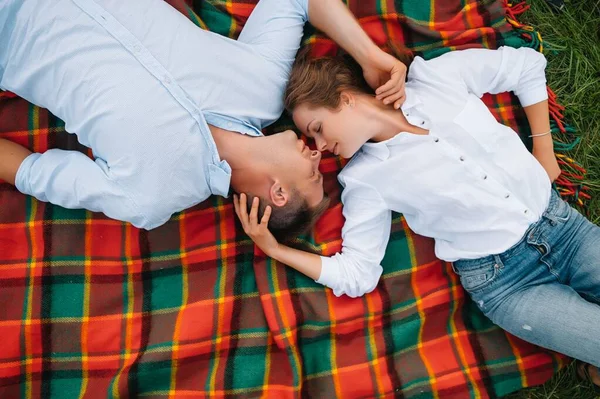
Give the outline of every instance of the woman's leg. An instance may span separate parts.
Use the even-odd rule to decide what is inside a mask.
[[[532,343],[567,355],[594,365],[600,368],[600,306],[585,300],[571,287],[556,282],[539,285],[532,285],[515,292],[496,305],[487,315],[493,322],[512,334]]]
[[[558,255],[563,260],[554,263],[559,264],[560,274],[565,284],[567,284],[590,301],[600,304],[600,227],[596,226],[579,214],[575,219],[580,221],[580,226],[574,235],[572,244],[562,252],[559,248]]]

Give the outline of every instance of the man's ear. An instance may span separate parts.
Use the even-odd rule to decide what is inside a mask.
[[[286,205],[290,199],[290,191],[284,188],[278,180],[275,180],[271,186],[269,192],[270,199],[273,205],[278,207],[282,207]]]
[[[341,105],[352,107],[354,107],[355,103],[355,98],[353,94],[351,92],[347,91],[342,91],[340,95],[340,101]]]

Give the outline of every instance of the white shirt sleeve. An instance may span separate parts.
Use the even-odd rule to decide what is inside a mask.
[[[139,212],[135,203],[121,186],[110,178],[108,174],[108,169],[103,161],[99,159],[95,162],[81,153],[56,149],[52,149],[42,154],[36,153],[32,154],[25,159],[19,168],[16,178],[16,187],[22,193],[33,196],[41,201],[48,202],[70,209],[86,209],[96,212],[102,212],[111,218],[132,223],[136,227],[149,229],[157,226]]]
[[[342,192],[343,214],[346,220],[342,230],[342,252],[330,257],[322,257],[322,272],[317,282],[332,288],[335,295],[340,296],[345,294],[351,297],[357,297],[372,291],[377,285],[383,270],[380,263],[384,256],[391,229],[391,213],[384,201],[376,190],[363,183],[347,177],[343,179],[346,186]]]
[[[304,25],[308,19],[308,0],[260,0],[252,12],[237,40],[251,45],[264,57],[281,65],[288,73],[293,63],[303,35]]]
[[[426,68],[420,68],[418,72],[430,75],[437,75],[443,79],[449,84],[460,85],[469,92],[481,97],[486,93],[496,94],[503,92],[513,91],[519,99],[523,108],[548,99],[545,74],[546,60],[542,54],[532,49],[523,47],[518,49],[504,46],[496,50],[482,49],[472,49],[450,52],[431,60],[424,62]]]

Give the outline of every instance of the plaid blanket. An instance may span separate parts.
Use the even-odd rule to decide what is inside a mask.
[[[26,197],[4,183],[0,189],[0,398],[202,397],[317,397],[484,398],[501,396],[523,387],[544,383],[567,359],[514,338],[491,324],[467,298],[450,266],[435,258],[432,240],[411,233],[401,215],[394,216],[391,238],[383,264],[385,273],[376,291],[359,299],[335,298],[330,291],[256,251],[237,223],[230,200],[215,197],[174,217],[166,226],[147,232],[84,210],[67,210]],[[449,0],[437,3],[406,0],[348,0],[349,6],[375,41],[382,46],[388,40],[402,42],[428,59],[455,48],[532,45],[536,35],[505,19],[506,5],[496,0]],[[64,131],[64,123],[46,111],[5,93],[0,99],[0,136],[41,152],[53,147],[90,152]],[[255,4],[255,0],[168,1],[201,27],[235,38]],[[324,254],[333,254],[341,248],[340,230],[343,223],[336,175],[343,164],[332,155],[322,162],[326,188],[335,200],[306,243]],[[528,127],[513,95],[486,96],[486,102],[499,120],[525,133]],[[320,54],[335,53],[336,47],[309,27],[304,41]],[[290,124],[285,118],[273,127],[276,132]]]

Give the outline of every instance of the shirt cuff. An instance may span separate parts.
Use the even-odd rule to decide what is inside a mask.
[[[529,89],[525,88],[526,89],[521,89],[518,97],[522,107],[526,107],[543,101],[548,99],[547,87],[544,81],[544,85],[540,85],[540,86]]]
[[[324,285],[330,288],[335,289],[339,283],[340,279],[340,270],[338,262],[334,258],[321,256],[321,261],[322,267],[320,276],[318,280],[315,281],[318,283]]]
[[[19,192],[28,195],[32,195],[31,188],[29,182],[29,171],[34,162],[42,155],[39,153],[32,153],[23,160],[17,171],[15,179],[15,186]]]

